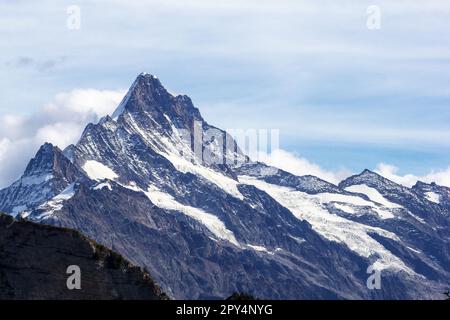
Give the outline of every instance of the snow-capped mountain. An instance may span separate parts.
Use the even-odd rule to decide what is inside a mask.
[[[449,190],[444,187],[419,183],[412,188],[406,188],[369,171],[349,178],[336,186],[313,176],[297,176],[262,163],[250,161],[227,133],[206,123],[188,96],[171,95],[154,75],[140,74],[121,103],[113,114],[87,126],[77,144],[67,147],[64,152],[46,143],[30,163],[21,179],[0,192],[0,210],[38,222],[76,229],[106,246],[120,253],[132,262],[145,267],[168,294],[175,298],[224,298],[237,291],[248,292],[260,298],[310,299],[315,298],[438,298],[450,280],[449,259]],[[366,284],[369,266],[381,271],[382,281],[381,289],[369,289]]]
[[[85,175],[65,157],[60,149],[46,142],[39,150],[36,156],[30,162],[21,178],[15,182],[8,188],[0,190],[0,206],[2,210],[9,213],[14,216],[21,212],[33,208],[51,198],[59,194],[71,183],[81,179]]]

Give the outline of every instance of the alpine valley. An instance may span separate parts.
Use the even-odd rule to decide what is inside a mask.
[[[238,148],[229,134],[206,123],[188,96],[170,94],[155,76],[144,73],[139,75],[114,113],[103,118],[97,123],[87,125],[78,142],[62,150],[48,143],[44,144],[29,163],[20,179],[0,192],[0,210],[16,218],[42,224],[73,229],[124,257],[133,264],[144,268],[167,295],[175,299],[223,299],[235,292],[244,292],[262,299],[442,299],[450,279],[450,188],[419,182],[411,188],[397,184],[373,172],[366,170],[335,185],[314,176],[298,176],[250,159]],[[381,281],[379,289],[369,287],[366,282],[373,272],[379,272]],[[194,152],[195,139],[186,141],[185,132],[202,137],[201,153]],[[211,130],[220,133],[227,143],[223,144],[208,134]],[[225,161],[209,162],[201,158],[205,153]]]

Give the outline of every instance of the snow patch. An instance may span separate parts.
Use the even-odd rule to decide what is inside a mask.
[[[321,193],[314,196],[319,198],[320,203],[332,203],[337,202],[352,205],[350,206],[370,207],[378,214],[381,219],[388,219],[396,217],[386,208],[382,207],[374,203],[357,196],[339,194],[331,193]]]
[[[273,252],[270,251],[266,248],[262,246],[254,245],[247,244],[246,246],[249,248],[258,252],[262,252],[267,253],[273,255]]]
[[[16,206],[12,209],[11,214],[14,218],[15,217],[19,214],[27,210],[28,209],[26,205],[18,205],[20,206]]]
[[[422,252],[411,247],[407,246],[408,249],[416,253],[420,254]]]
[[[112,189],[112,187],[110,183],[108,182],[103,182],[99,184],[94,187],[93,190],[100,190],[106,187],[107,188],[111,191]]]
[[[356,212],[353,207],[350,206],[337,203],[335,203],[333,204],[335,208],[344,212],[351,214],[355,214]]]
[[[381,219],[391,219],[396,217],[389,211],[385,209],[378,207],[377,208],[376,206],[371,209],[376,212]]]
[[[426,192],[425,195],[428,200],[435,203],[439,204],[440,202],[440,195],[434,192]]]
[[[364,184],[360,184],[362,185],[353,185],[346,188],[347,191],[355,193],[359,193],[367,195],[371,201],[378,203],[388,208],[394,209],[401,208],[402,208],[400,205],[393,203],[387,199],[377,190]]]
[[[37,220],[41,220],[46,219],[53,215],[55,211],[60,211],[63,207],[63,202],[68,200],[72,198],[74,196],[75,192],[75,183],[72,183],[64,189],[61,193],[54,197],[50,200],[39,206],[38,209],[46,210],[43,213],[39,214],[36,218]]]
[[[200,209],[182,204],[175,200],[171,195],[160,190],[154,186],[150,186],[147,191],[143,191],[146,196],[157,206],[162,209],[179,211],[186,215],[191,217],[203,224],[213,234],[220,239],[226,240],[240,248],[240,246],[232,231],[228,230],[223,222],[216,216]],[[137,187],[134,185],[130,185],[129,188],[136,191]]]
[[[73,183],[67,187],[59,194],[52,199],[54,201],[64,201],[69,199],[72,198],[75,193],[75,187],[74,189],[75,184]]]
[[[114,171],[103,164],[94,160],[89,160],[83,165],[83,169],[86,173],[91,179],[96,180],[110,179],[112,180],[118,177],[118,176]]]
[[[338,202],[342,202],[350,204],[356,206],[371,206],[375,205],[373,203],[356,196],[347,195],[332,193],[320,193],[314,196],[318,197],[321,203]]]
[[[293,236],[291,235],[288,236],[293,239],[299,244],[304,244],[302,243],[306,242],[306,240],[302,238]]]
[[[415,219],[421,223],[424,224],[426,224],[426,221],[418,216],[413,214],[412,213],[408,211],[409,215],[410,215]]]

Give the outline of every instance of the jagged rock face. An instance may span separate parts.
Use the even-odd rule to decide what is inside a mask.
[[[408,188],[395,183],[369,170],[365,170],[362,174],[350,177],[339,184],[340,187],[348,190],[355,186],[365,186],[373,189],[380,193],[382,197],[386,198],[387,200],[397,204],[408,212],[414,215],[406,215],[406,217],[413,218],[417,221],[425,223],[427,227],[434,228],[442,236],[446,238],[450,237],[450,217],[447,204],[445,200],[448,195],[448,188],[437,186],[434,183],[434,190],[439,190],[434,195],[432,190],[433,185],[429,185],[431,193],[428,193],[422,188],[427,184],[419,183],[413,188]]]
[[[96,243],[73,230],[63,229],[22,221],[16,221],[12,218],[0,213],[0,300],[25,299],[56,299],[60,300],[73,299],[139,299],[152,300],[166,299],[166,296],[147,274],[138,267],[134,266],[117,254]],[[68,290],[67,279],[71,274],[67,274],[67,268],[74,265],[79,266],[81,273],[80,281],[81,289]]]
[[[67,187],[70,183],[83,178],[84,174],[63,155],[60,149],[47,143],[40,148],[35,157],[30,162],[21,178],[8,188],[0,190],[0,210],[7,212],[15,215],[20,212],[26,211],[57,195]]]
[[[440,186],[435,183],[428,184],[419,181],[414,185],[412,189],[423,196],[429,201],[439,205],[441,207],[446,208],[450,208],[450,188],[442,186]]]
[[[174,96],[167,91],[156,77],[148,74],[140,74],[136,80],[131,89],[121,104],[112,116],[114,118],[119,117],[121,113],[125,110],[131,113],[140,114],[148,113],[157,123],[162,123],[167,122],[166,115],[171,119],[178,128],[184,127],[187,129],[192,129],[195,121],[204,121],[198,109],[194,107],[190,98],[182,95]]]
[[[57,194],[45,195],[39,203],[31,205],[21,216],[34,221],[76,229],[121,254],[134,263],[145,267],[169,295],[175,298],[225,298],[236,292],[247,292],[259,298],[311,299],[360,298],[414,299],[439,297],[449,278],[448,225],[448,207],[429,200],[423,192],[401,186],[369,171],[348,179],[337,186],[313,176],[299,177],[264,164],[249,161],[226,133],[205,123],[189,98],[169,94],[156,78],[143,73],[136,80],[114,114],[86,127],[78,143],[68,147],[60,157],[77,172],[75,180],[66,176],[71,172],[66,170],[59,179],[63,187]],[[371,265],[382,272],[383,284],[381,290],[371,290],[366,287],[367,268]],[[226,139],[225,146],[209,134],[211,129]],[[227,161],[221,163],[205,161],[205,154]],[[197,133],[202,137],[199,154],[195,147]],[[14,199],[3,200],[3,207],[10,208]],[[0,192],[11,195],[16,185]],[[186,130],[190,136],[186,141]]]
[[[335,293],[332,281],[340,277],[339,281],[344,283],[350,279],[354,282],[364,284],[362,270],[365,265],[363,260],[349,253],[339,245],[332,246],[329,251],[320,253],[317,249],[327,247],[326,243],[305,224],[288,217],[289,221],[298,227],[293,227],[281,236],[285,248],[290,248],[297,256],[292,256],[288,253],[274,256],[256,251],[250,248],[239,248],[228,241],[210,239],[216,237],[202,224],[177,211],[162,210],[151,203],[142,193],[133,191],[111,183],[111,190],[107,187],[97,190],[81,189],[52,223],[76,228],[87,235],[95,235],[99,241],[116,251],[126,253],[136,264],[145,265],[158,283],[162,283],[165,290],[174,298],[223,298],[237,290],[256,292],[263,297],[283,298],[289,296],[293,298],[336,298],[343,295],[349,298],[357,298],[355,294],[347,289]],[[328,254],[341,261],[339,269],[352,268],[356,275],[328,277],[327,274],[335,273],[334,266],[325,262]],[[272,213],[288,215],[289,213],[268,198],[260,201],[267,202],[266,206],[276,205]],[[302,237],[306,238],[304,246],[298,246],[298,240],[288,236],[288,231],[298,238]],[[318,269],[321,269],[322,286],[314,284]],[[309,256],[311,252],[315,252],[311,260],[306,260],[301,256]],[[254,290],[257,283],[259,290]],[[317,269],[311,265],[318,265]]]

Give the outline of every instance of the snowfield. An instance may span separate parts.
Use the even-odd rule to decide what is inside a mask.
[[[425,194],[428,200],[435,203],[439,204],[440,202],[440,195],[434,192],[426,192]]]
[[[94,180],[98,180],[109,179],[114,180],[114,179],[118,178],[118,176],[113,170],[101,163],[97,161],[93,160],[89,160],[83,165],[83,169],[89,177],[90,178]]]
[[[376,233],[382,236],[398,241],[401,241],[396,235],[383,229],[367,226],[330,213],[323,205],[326,201],[349,200],[351,205],[360,204],[364,202],[357,201],[352,197],[339,195],[331,197],[328,194],[324,195],[311,195],[285,187],[271,184],[249,176],[238,176],[241,183],[254,186],[261,190],[266,192],[273,198],[286,208],[290,210],[294,216],[301,220],[306,220],[311,224],[314,230],[329,240],[343,243],[347,245],[349,249],[364,257],[369,257],[375,254],[379,255],[380,259],[376,263],[375,267],[380,270],[389,268],[391,269],[402,270],[411,274],[415,274],[412,270],[406,266],[403,262],[370,236],[368,233]]]
[[[388,208],[401,208],[403,207],[399,205],[391,202],[384,197],[384,196],[379,193],[379,191],[366,185],[355,185],[345,188],[345,190],[355,193],[359,193],[367,195],[371,201],[378,203]]]

